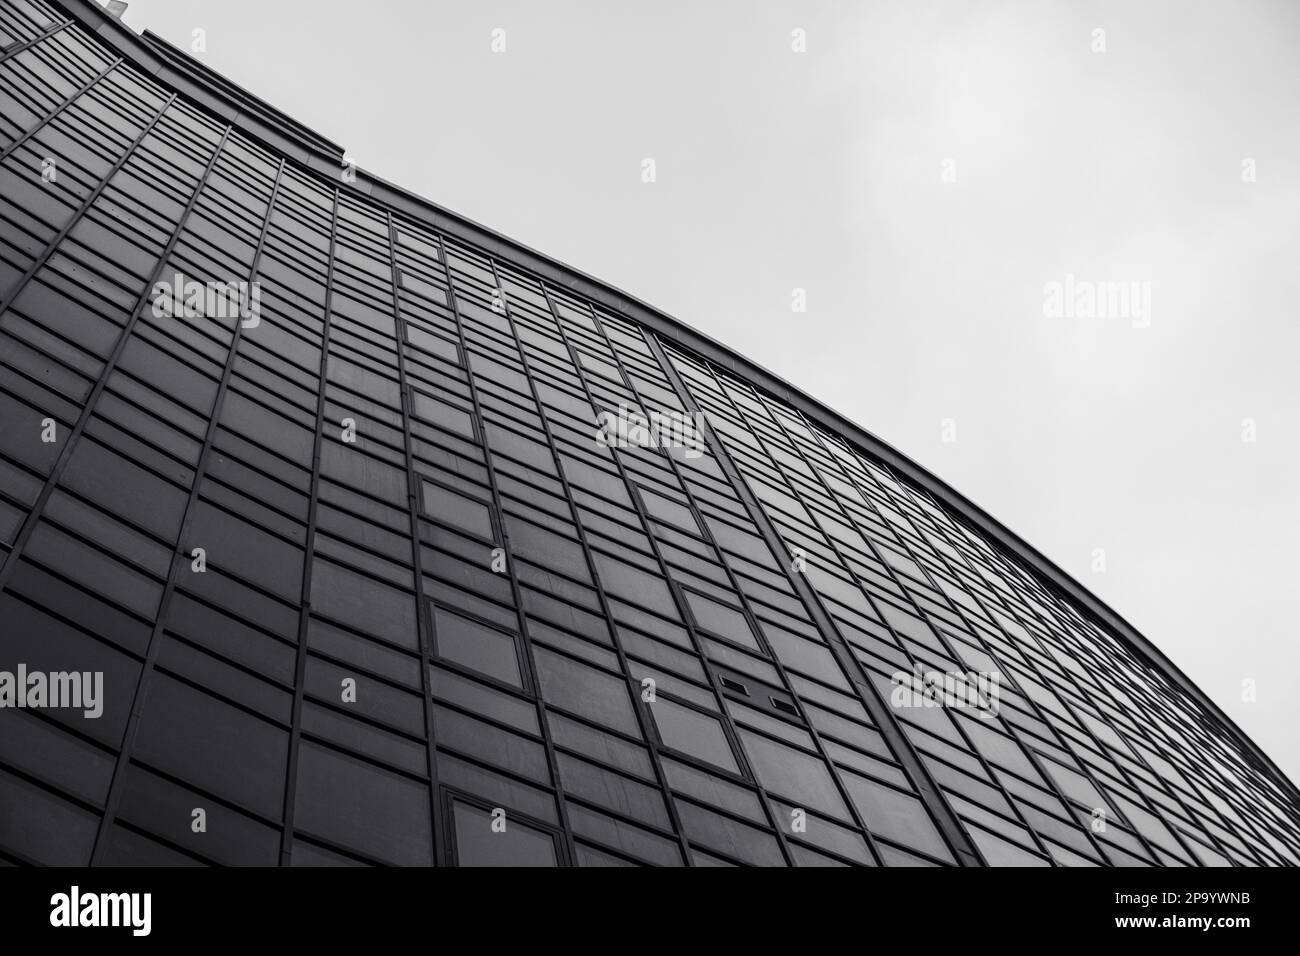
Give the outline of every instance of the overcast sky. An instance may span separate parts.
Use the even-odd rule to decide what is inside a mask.
[[[1295,780],[1300,780],[1300,654],[1294,605],[1300,571],[1300,384],[1300,243],[1299,4],[1292,2],[801,2],[533,2],[132,0],[125,21],[189,49],[194,28],[206,30],[204,62],[344,147],[361,167],[626,290],[757,361],[925,465],[1038,548],[1128,619],[1195,681]],[[1077,295],[1087,282],[1137,283],[1138,298],[1119,316],[1050,308],[1045,289],[1070,277]],[[806,290],[807,314],[792,314],[793,289]],[[656,182],[641,181],[645,158],[655,160]],[[794,52],[793,30],[804,30],[806,52]],[[1246,679],[1256,681],[1256,701],[1242,700]]]

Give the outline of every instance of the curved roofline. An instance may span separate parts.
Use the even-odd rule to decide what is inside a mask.
[[[1295,803],[1300,804],[1300,789],[1205,693],[1129,622],[1009,528],[928,470],[834,410],[730,348],[624,291],[357,167],[352,189],[414,220],[530,270],[549,283],[565,289],[635,321],[683,349],[727,369],[750,384],[777,397],[865,453],[880,460],[954,510],[963,519],[1016,556],[1045,581],[1114,632],[1228,729],[1243,744],[1245,751],[1279,780]],[[345,150],[229,80],[148,30],[139,35],[92,0],[49,0],[86,29],[159,82],[185,95],[191,102],[300,165],[339,184]]]

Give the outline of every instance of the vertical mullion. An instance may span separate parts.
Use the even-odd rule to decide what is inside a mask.
[[[989,762],[970,738],[960,720],[949,717],[965,748],[988,776],[989,785],[1003,796],[1015,817],[1023,827],[1036,847],[1054,863],[1054,859],[1035,829],[1024,816],[1017,802],[990,766]],[[861,534],[870,555],[881,565],[885,575],[901,590],[904,596],[895,599],[907,604],[935,635],[940,644],[954,660],[959,660],[942,631],[931,625],[926,614],[911,596],[892,566],[880,556],[878,547],[868,534]],[[831,508],[852,528],[857,529],[857,523],[814,462],[809,469],[814,481],[826,494],[832,503]],[[875,600],[868,586],[849,563],[837,542],[829,535],[825,535],[827,545],[849,575],[856,587],[867,595],[869,604],[874,608]],[[772,415],[774,426],[801,458],[806,458],[778,415]],[[903,652],[914,665],[919,662],[908,646],[899,643]],[[747,410],[736,406],[737,413],[748,428],[749,417]],[[802,503],[803,495],[793,483],[787,482],[792,493]],[[764,438],[759,438],[760,445],[769,460],[773,460]],[[1019,746],[1019,738],[1012,735],[1013,741]]]
[[[1071,806],[1070,802],[1058,788],[1050,774],[1045,773],[1039,762],[1038,756],[1032,748],[1027,746],[1022,746],[1023,750],[1027,751],[1027,757],[1048,785],[1050,791],[1060,798],[1068,811]],[[823,448],[832,462],[836,465],[841,478],[860,492],[859,482],[855,480],[855,476],[839,465],[835,457],[827,448],[819,429],[812,428],[808,429],[814,437],[818,446]],[[881,559],[877,548],[868,534],[863,537],[872,553],[885,569],[886,573],[896,580],[898,575],[889,564]],[[1096,839],[1089,828],[1080,826],[1086,837],[1101,856],[1103,860],[1109,862],[1109,857],[1106,853],[1104,848]],[[958,729],[972,754],[987,768],[987,762],[973,745],[959,725]],[[938,638],[945,648],[956,660],[961,661],[960,656],[952,653],[953,649],[952,644],[941,630],[934,628]],[[1024,695],[1026,705],[1046,726],[1051,727],[1051,723],[1043,719],[1042,715],[1036,703],[1026,695]],[[1000,782],[995,774],[991,774],[993,780],[1013,808],[1017,808],[1017,804],[1005,787]],[[839,500],[834,494],[829,485],[818,471],[818,477],[823,488],[838,504]],[[988,654],[989,648],[979,636],[978,628],[970,627],[971,632]],[[878,511],[873,504],[874,496],[868,492],[864,497],[867,502],[867,507],[874,512]],[[962,609],[949,601],[958,617],[963,621],[968,621]],[[929,582],[933,584],[933,578],[922,562],[918,561],[918,565]],[[858,525],[846,509],[841,508],[841,512],[851,523],[854,528]],[[777,425],[789,440],[789,433],[782,422],[777,418]],[[1036,828],[1022,817],[1024,823],[1031,833],[1037,834]],[[1021,744],[1019,735],[1014,733],[1014,728],[1009,728],[1016,743]],[[938,554],[937,559],[944,563],[947,559],[942,554]],[[1044,845],[1043,850],[1051,857],[1051,851]],[[936,586],[935,591],[942,595],[942,590]],[[1017,815],[1021,816],[1018,810]]]
[[[308,626],[311,614],[311,586],[321,466],[321,450],[323,438],[329,339],[330,340],[335,248],[338,218],[339,190],[334,187],[323,313],[318,380],[318,396],[310,482],[307,530],[305,540],[300,613],[294,675],[294,685],[289,746],[286,767],[280,857],[281,866],[291,865],[293,847],[299,749],[302,731],[301,716],[303,706]]]
[[[0,51],[0,64],[16,55],[42,42],[58,33],[72,24],[72,20],[65,20],[44,29],[36,36],[17,43]]]
[[[1063,679],[1044,679],[1039,667],[1032,659],[1027,658],[1023,666],[1030,670],[1049,688],[1055,689],[1067,685],[1084,700],[1091,703],[1092,695],[1077,683],[1068,669],[1062,668]],[[1098,751],[1109,759],[1112,748],[1102,742],[1085,722],[1078,717],[1076,706],[1063,694],[1056,694],[1069,715],[1074,719],[1080,733],[1092,741]],[[1195,853],[1177,833],[1178,827],[1174,825],[1170,826],[1159,811],[1147,805],[1146,809],[1169,828],[1175,840],[1192,858],[1195,863],[1199,864],[1199,858]],[[1138,800],[1139,805],[1149,802],[1140,788],[1134,784],[1129,774],[1117,760],[1111,760],[1119,776],[1133,791]],[[1064,747],[1079,761],[1083,773],[1104,796],[1105,788],[1101,786],[1088,765],[1067,742]],[[1136,823],[1130,822],[1133,838],[1143,846],[1157,863],[1161,860],[1153,845],[1137,828]],[[1018,613],[1010,604],[1004,595],[994,592],[997,599],[1010,617]],[[1031,633],[1031,636],[1040,652],[1050,657],[1050,653],[1043,647],[1041,639]],[[1214,836],[1208,829],[1202,828],[1214,846],[1221,849],[1220,845]],[[1094,839],[1107,860],[1109,857],[1105,851],[1105,845]],[[1026,696],[1026,702],[1038,712],[1036,705]],[[1050,774],[1043,774],[1049,782],[1054,784]],[[1055,730],[1055,724],[1046,722]],[[1158,774],[1154,774],[1157,780],[1161,779]],[[1038,761],[1031,761],[1037,767]],[[1196,815],[1192,814],[1193,820],[1197,819]],[[1070,806],[1068,799],[1065,806]],[[1056,730],[1058,738],[1061,734]],[[1031,758],[1034,756],[1031,748]],[[1132,754],[1135,758],[1140,755]],[[1249,849],[1249,844],[1244,842]]]
[[[94,204],[108,184],[134,154],[136,150],[162,119],[177,97],[177,93],[172,93],[153,117],[100,179],[94,188],[65,224],[47,244],[42,252],[0,303],[0,313],[6,312],[35,274],[43,267],[54,252]],[[137,304],[137,310],[148,298],[149,290],[147,287]]]
[[[756,630],[756,638],[767,651],[769,662],[779,674],[783,685],[794,701],[819,754],[829,767],[837,789],[856,825],[862,830],[871,855],[880,863],[883,859],[878,851],[874,837],[839,775],[818,731],[806,715],[802,698],[794,688],[784,665],[770,647],[760,625]],[[712,547],[737,598],[750,615],[756,617],[722,549],[716,541],[706,522],[700,521],[700,532],[705,541]],[[598,315],[593,312],[593,321],[623,374],[633,395],[640,406],[645,407],[631,375],[626,372],[620,354],[608,337]],[[667,455],[669,466],[677,480],[693,513],[702,514],[677,462],[671,455]]]
[[[1197,853],[1180,834],[1181,830],[1177,825],[1168,821],[1150,798],[1134,783],[1130,774],[1116,761],[1112,761],[1123,779],[1133,790],[1140,804],[1147,804],[1144,808],[1164,824],[1176,841],[1197,865],[1202,865]],[[1164,779],[1162,775],[1150,768],[1141,754],[1135,751],[1130,755],[1149,769],[1157,782],[1155,786],[1160,788],[1186,811],[1192,821],[1199,822],[1198,814],[1189,810],[1177,793]],[[1103,744],[1087,724],[1075,717],[1075,707],[1068,700],[1062,699],[1062,703],[1076,720],[1082,733],[1086,734],[1104,754],[1110,754],[1111,748]],[[1023,615],[1027,612],[1032,616],[1039,617],[1032,608],[1018,609],[1013,608],[1005,595],[994,590],[995,598],[1010,616]],[[1082,698],[1092,703],[1095,694],[1081,686],[1067,668],[1066,678]],[[1207,827],[1200,827],[1216,851],[1231,859],[1233,854],[1226,852],[1218,839]],[[1059,740],[1061,735],[1050,721],[1045,720],[1037,703],[1025,694],[1025,702],[1045,724],[1053,729]],[[1102,793],[1097,779],[1085,762],[1078,758],[1069,745],[1065,744],[1063,748],[1072,753],[1080,763],[1083,772]],[[1050,774],[1044,772],[1031,748],[1027,748],[1032,761],[1054,790],[1059,790]],[[1153,853],[1159,862],[1154,846],[1137,830],[1136,823],[1130,821],[1135,837]],[[1267,865],[1249,842],[1242,840],[1249,852],[1254,854],[1258,865]],[[1212,809],[1229,832],[1235,829],[1212,804]],[[1033,670],[1037,677],[1043,677],[1036,663],[1027,659],[1024,666]],[[1089,835],[1104,853],[1104,845],[1092,835],[1091,828],[1085,828]],[[1030,632],[1040,650],[1045,650],[1042,639]],[[1254,822],[1243,817],[1243,823],[1249,827],[1255,826]],[[1043,681],[1048,686],[1060,686],[1058,681]],[[947,563],[947,557],[940,554],[939,559]],[[1108,694],[1107,699],[1114,705],[1114,701]],[[1071,805],[1066,801],[1067,808]]]
[[[1063,668],[1063,678],[1059,680],[1055,678],[1045,679],[1034,661],[1026,657],[1023,666],[1032,671],[1048,688],[1060,688],[1063,680],[1068,685],[1084,700],[1091,702],[1092,695],[1086,691],[1076,682],[1073,676],[1068,670]],[[1080,732],[1093,742],[1100,753],[1107,756],[1112,750],[1100,741],[1086,723],[1078,718],[1075,712],[1076,708],[1065,696],[1058,694],[1067,712],[1074,718]],[[1014,619],[1018,616],[1023,616],[1023,611],[1012,606],[1005,595],[993,588],[994,599],[1005,613]],[[1160,862],[1160,857],[1151,843],[1137,828],[1135,824],[1131,824],[1134,838],[1142,845],[1156,862]],[[1112,761],[1124,782],[1130,786],[1139,798],[1139,802],[1147,802],[1140,788],[1134,785],[1129,775],[1118,762]],[[1051,775],[1044,772],[1031,747],[1022,748],[1029,751],[1028,758],[1053,789],[1057,790]],[[1079,760],[1084,774],[1090,779],[1100,792],[1104,792],[1102,787],[1097,785],[1092,773],[1084,761],[1078,757],[1073,748],[1067,743],[1063,747]],[[1083,828],[1106,860],[1110,860],[1104,845],[1093,836],[1089,828]],[[1174,832],[1175,841],[1192,857],[1193,861],[1199,863],[1199,859],[1189,846]],[[1046,656],[1052,656],[1043,645],[1042,639],[1030,632],[1030,636],[1038,650]],[[1034,701],[1026,695],[1025,701],[1041,719],[1041,713]],[[1147,807],[1163,824],[1166,820],[1157,810]],[[1061,738],[1060,732],[1055,730],[1055,725],[1048,721],[1043,721]],[[1207,829],[1206,834],[1217,848],[1218,843]],[[894,574],[893,569],[888,567],[887,562],[882,562],[890,573]],[[958,608],[957,612],[964,621],[965,617]],[[1008,640],[1015,645],[1015,639],[1008,636]],[[1067,799],[1065,803],[1067,810],[1071,805]],[[1171,831],[1177,831],[1177,826],[1169,827]],[[1014,736],[1015,741],[1019,744],[1019,736]],[[857,487],[850,474],[849,479]],[[947,641],[944,641],[945,647],[949,646]],[[947,560],[941,555],[940,560]],[[924,567],[922,566],[923,573],[926,573]],[[944,639],[941,633],[940,640]],[[1160,779],[1157,773],[1155,778]],[[1193,813],[1193,819],[1197,819]]]
[[[440,858],[439,849],[444,840],[442,825],[442,805],[436,755],[435,725],[430,683],[430,651],[428,636],[431,631],[424,597],[419,509],[420,488],[414,465],[411,419],[412,408],[406,372],[398,270],[395,246],[395,231],[392,210],[385,210],[386,231],[394,324],[395,349],[397,357],[407,491],[408,516],[411,538],[418,651],[426,735],[426,755],[430,779],[429,792],[432,850],[435,866]]]
[[[527,634],[527,626],[519,584],[510,558],[509,537],[505,524],[497,478],[482,426],[483,418],[481,402],[470,364],[469,353],[461,319],[454,281],[442,235],[438,233],[437,238],[440,257],[448,288],[448,296],[474,417],[480,424],[479,430],[489,488],[507,557],[506,573],[510,583],[523,650],[524,664],[527,669],[533,706],[538,716],[538,725],[545,738],[549,767],[552,774],[552,789],[558,805],[562,799],[557,769],[553,756],[549,731],[536,668]],[[447,864],[454,863],[449,846]],[[564,823],[562,830],[567,829],[567,815],[560,818]],[[566,847],[570,842],[570,836],[566,833]]]
[[[169,571],[147,647],[140,675],[137,679],[122,745],[116,760],[104,813],[100,822],[91,859],[92,866],[99,863],[106,844],[105,837],[115,819],[124,781],[142,716],[147,684],[152,676],[171,598],[174,593],[180,569],[187,563],[187,538],[216,434],[243,329],[243,322],[236,311],[236,319],[221,379],[214,399],[192,485],[182,517]],[[255,252],[249,271],[249,283],[255,279],[274,210],[285,162],[282,158],[278,165]]]
[[[855,688],[859,698],[903,767],[960,864],[967,866],[981,866],[982,860],[915,749],[879,695],[872,680],[838,631],[816,592],[801,574],[796,573],[782,562],[786,574],[812,616],[813,620]],[[778,556],[787,553],[787,548],[705,416],[663,349],[658,337],[647,330],[646,341],[686,410],[694,415],[716,451],[717,461],[770,549]]]
[[[168,261],[195,205],[204,188],[230,133],[227,126],[163,250],[151,277],[139,296],[78,416],[42,488],[17,534],[4,564],[0,566],[0,591],[4,588],[52,493],[71,457],[71,453],[91,416],[108,380],[128,342],[145,304],[150,300],[151,292]],[[29,279],[38,272],[66,236],[91,206],[111,179],[162,117],[176,97],[174,93],[152,121],[108,172],[71,220],[51,241],[43,253],[18,283],[13,293],[0,307],[0,314],[5,312]]]
[[[789,849],[784,831],[777,821],[766,792],[753,769],[741,742],[735,723],[727,709],[717,675],[707,664],[708,656],[703,650],[691,616],[676,581],[671,576],[635,486],[616,450],[611,450],[610,458],[619,476],[623,481],[636,516],[660,570],[660,575],[668,588],[693,648],[700,659],[718,708],[717,715],[740,766],[748,770],[748,776],[762,797],[760,801],[787,864],[793,865],[794,861]],[[576,351],[565,332],[558,311],[543,283],[542,288],[560,337],[567,350],[577,378],[590,405],[596,410],[597,406]],[[665,792],[666,800],[672,805],[672,792]],[[672,456],[665,452],[664,457],[672,464]],[[630,390],[635,397],[637,392],[629,386]],[[742,608],[748,606],[741,600]]]
[[[514,570],[495,467],[482,424],[484,420],[478,391],[470,365],[470,358],[455,290],[455,283],[442,235],[438,233],[438,243],[448,287],[458,340],[475,418],[480,424],[479,428],[489,485],[507,557],[506,568],[519,627],[525,665],[529,675],[530,688],[547,759],[566,855],[571,866],[577,864],[577,855],[552,737],[541,692],[538,670],[533,652],[519,583]],[[495,280],[500,288],[494,262],[489,258]],[[515,346],[524,362],[521,346],[515,334]],[[514,335],[513,322],[507,314],[506,319]]]
[[[29,129],[24,132],[8,146],[0,151],[0,162],[4,161],[17,149],[49,125],[77,100],[124,62],[122,58],[118,57],[99,73],[70,94],[53,110],[45,114]]]

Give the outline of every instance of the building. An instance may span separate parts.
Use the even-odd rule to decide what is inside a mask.
[[[0,26],[0,751],[0,859],[45,864],[1007,865],[1271,865],[1300,863],[1300,793],[1151,643],[1017,537],[913,462],[736,354],[608,286],[344,164],[343,151],[151,35],[137,36],[96,5],[78,0],[6,0]]]

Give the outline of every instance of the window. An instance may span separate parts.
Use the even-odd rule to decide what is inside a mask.
[[[512,777],[506,777],[479,764],[463,760],[441,749],[438,755],[439,782],[447,788],[475,794],[489,806],[512,807],[547,825],[558,826],[559,822],[555,796],[551,793]]]
[[[790,632],[777,627],[765,627],[765,634],[777,658],[786,666],[842,688],[848,687],[840,667],[833,654],[823,645],[814,643]]]
[[[472,439],[474,435],[473,420],[469,413],[447,403],[420,392],[413,392],[413,414],[418,417],[437,426]]]
[[[447,296],[445,291],[432,283],[418,278],[413,272],[399,268],[398,275],[401,288],[412,292],[418,295],[445,305],[447,304]]]
[[[462,495],[423,479],[423,507],[426,514],[436,520],[487,539],[494,538],[490,510],[486,504]]]
[[[534,650],[543,697],[547,702],[571,711],[595,723],[638,737],[642,735],[632,710],[627,687],[624,681],[536,645]]]
[[[684,833],[691,840],[705,844],[756,866],[781,866],[785,864],[778,842],[769,831],[756,828],[713,812],[690,801],[679,799],[675,803]]]
[[[195,504],[184,544],[188,547],[204,547],[208,560],[249,581],[255,582],[278,596],[296,603],[301,595],[303,556],[302,550],[220,508],[200,499]]]
[[[156,615],[163,590],[162,585],[68,535],[42,520],[37,526],[28,542],[25,556],[72,577],[110,600],[117,602],[149,619]]]
[[[109,553],[140,570],[159,578],[166,578],[171,561],[167,549],[112,517],[105,511],[83,503],[79,499],[60,490],[53,491],[45,507],[44,518],[76,532]]]
[[[759,645],[745,615],[739,610],[720,603],[693,591],[684,590],[690,608],[698,626],[716,634],[755,650],[760,650]]]
[[[784,699],[773,696],[769,696],[769,700],[774,708],[789,715],[798,716],[798,710],[792,702]]]
[[[138,335],[133,335],[128,341],[119,360],[118,367],[145,381],[166,395],[201,413],[206,413],[210,410],[218,388],[216,381],[177,360],[171,355],[148,343]]]
[[[297,464],[309,467],[314,448],[312,430],[298,425],[287,416],[271,410],[259,401],[254,401],[233,388],[226,391],[220,419],[223,426],[232,428],[247,437],[290,458]],[[242,379],[238,384],[245,391],[261,393],[259,396],[270,402],[270,393],[255,387]]]
[[[1040,775],[1021,749],[1013,739],[995,731],[976,720],[964,719],[960,722],[976,748],[987,759],[1000,767],[1008,769],[1032,781],[1040,781]],[[964,686],[958,686],[957,693],[967,693],[968,689]],[[980,717],[988,717],[988,711],[983,711]],[[971,687],[968,692],[973,693],[975,688]]]
[[[456,799],[453,804],[456,859],[459,866],[481,867],[553,867],[558,865],[555,840],[553,835],[510,818],[508,814],[498,823],[492,812]]]
[[[808,817],[806,825],[796,838],[805,840],[826,850],[868,866],[875,865],[866,840],[859,832],[818,817]],[[829,865],[827,861],[818,854],[805,858],[802,851],[806,849],[791,843],[791,851],[801,865],[809,865],[805,860],[816,861],[815,865]],[[803,810],[786,803],[774,802],[774,808],[777,818],[784,821],[793,820],[796,809]]]
[[[432,834],[427,786],[339,752],[305,740],[300,744],[296,796],[295,824],[304,831],[395,865],[432,865]]]
[[[621,383],[622,378],[617,367],[604,360],[586,352],[578,350],[577,354],[582,367],[587,371],[609,378]]]
[[[870,830],[874,833],[891,840],[897,841],[935,856],[950,860],[951,856],[943,840],[921,802],[914,797],[848,772],[842,772],[841,776],[851,797]]]
[[[6,808],[6,812],[0,819],[0,842],[11,851],[26,855],[39,864],[58,866],[88,866],[95,839],[98,818],[94,814],[57,797],[42,788],[6,772],[0,772],[0,801]],[[51,839],[46,835],[52,832],[58,834],[58,839]]]
[[[510,635],[439,607],[434,607],[434,639],[437,655],[443,659],[457,663],[517,687],[522,686],[515,639]]]
[[[719,676],[719,681],[723,688],[745,696],[750,696],[748,689],[745,684],[737,680],[724,676]]]
[[[978,848],[991,866],[1050,866],[1048,861],[1002,838],[987,832],[978,827],[970,826],[967,829]]]
[[[528,740],[514,733],[491,725],[465,713],[435,704],[432,709],[440,750],[458,752],[517,776],[527,778],[544,785],[553,783],[544,745],[539,741]]]
[[[140,675],[139,662],[6,592],[0,595],[0,621],[4,621],[3,668],[13,670],[14,662],[25,661],[29,671],[97,671],[103,674],[102,712],[98,718],[86,718],[82,709],[51,709],[45,715],[111,746],[119,745],[127,724],[132,694]],[[31,595],[47,604],[60,601],[59,611],[81,619],[90,627],[100,624],[92,633],[107,633],[101,622],[110,621],[113,611],[95,601],[82,612],[80,592],[50,580],[50,586]],[[13,580],[20,584],[37,576],[34,569],[21,565]],[[143,643],[133,640],[134,649],[143,655]],[[8,712],[1,717],[7,724],[10,719]],[[19,733],[6,727],[5,734]],[[96,620],[85,620],[93,614]]]
[[[584,582],[590,582],[590,576],[581,544],[571,538],[554,533],[536,524],[511,515],[505,515],[505,523],[510,539],[510,549],[515,556],[525,558],[544,568],[559,572]]]
[[[302,732],[314,738],[332,743],[338,749],[356,754],[363,754],[372,762],[391,765],[417,777],[428,773],[428,754],[425,742],[382,729],[369,721],[343,713],[330,706],[319,705],[308,699],[303,702],[300,723]],[[336,688],[331,695],[332,699],[338,697]]]
[[[653,493],[642,488],[641,493],[648,514],[655,519],[695,533],[699,532],[698,525],[690,509],[684,505],[658,494]]]
[[[324,441],[321,447],[321,473],[325,478],[333,479],[387,502],[405,508],[408,494],[405,472],[373,457],[333,441]]]
[[[672,830],[672,822],[666,811],[662,792],[656,787],[647,786],[595,764],[559,751],[556,756],[559,777],[565,791],[574,796],[661,829]]]
[[[888,624],[899,634],[912,639],[939,653],[947,653],[931,629],[925,622],[913,615],[900,610],[887,602],[879,601],[878,605]]]
[[[329,616],[368,635],[373,635],[411,649],[417,647],[415,601],[412,595],[347,569],[339,565],[316,558],[313,562],[311,596],[313,610]]]
[[[118,813],[119,818],[163,837],[198,854],[209,856],[224,864],[239,866],[274,866],[279,862],[280,834],[278,830],[237,812],[133,764],[125,770]],[[191,828],[191,809],[196,806],[204,806],[212,832],[221,834],[221,841],[210,841],[206,831],[196,834]]]
[[[436,240],[415,234],[415,230],[407,231],[404,225],[401,229],[394,229],[397,245],[411,250],[420,257],[436,261],[441,259]]]
[[[851,819],[826,764],[822,759],[743,728],[738,731],[745,749],[751,758],[756,775],[765,788],[795,801],[804,806],[844,820]]]
[[[151,677],[136,742],[135,755],[148,764],[267,817],[278,819],[283,809],[284,770],[288,751],[288,735],[284,730],[156,671]]]
[[[670,592],[663,579],[643,570],[593,550],[593,555],[604,589],[608,594],[625,599],[635,605],[671,618],[677,618],[677,611]]]
[[[412,736],[422,736],[425,731],[423,704],[419,695],[396,688],[361,671],[351,664],[341,665],[314,655],[307,655],[302,689],[309,696],[324,702],[338,704],[340,697],[340,688],[345,680],[355,680],[356,701],[349,700],[346,709],[365,719],[394,728]]]
[[[63,484],[123,517],[170,541],[176,540],[187,499],[185,492],[159,479],[134,463],[96,442],[83,439],[76,445],[70,462],[64,473]]]
[[[1067,797],[1093,808],[1104,808],[1109,805],[1087,777],[1073,769],[1065,767],[1054,761],[1044,760],[1043,764],[1054,781]]]
[[[555,746],[576,751],[614,767],[626,773],[647,780],[654,780],[654,768],[646,749],[603,730],[595,728],[552,712],[548,712],[547,721]]]
[[[761,801],[755,792],[734,782],[691,765],[664,756],[661,760],[666,780],[670,788],[710,806],[717,807],[761,825],[766,825],[767,819]]]
[[[740,771],[719,719],[659,696],[648,707],[665,746],[737,774]]]
[[[421,351],[444,359],[455,364],[460,365],[460,353],[459,346],[455,343],[407,323],[406,327],[407,339],[409,343]]]
[[[535,736],[540,736],[541,732],[535,705],[456,673],[432,665],[429,670],[430,680],[430,691],[434,698],[451,703],[471,712],[511,726]]]

